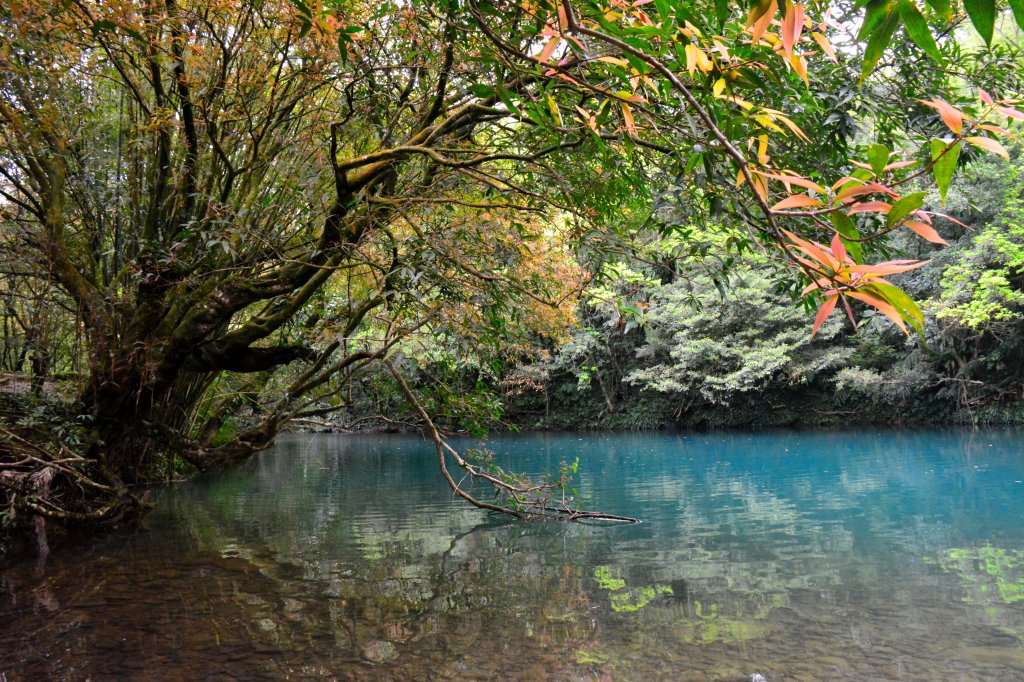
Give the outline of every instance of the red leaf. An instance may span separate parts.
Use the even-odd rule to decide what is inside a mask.
[[[846,211],[849,216],[857,213],[872,212],[887,213],[891,210],[892,206],[887,203],[879,201],[875,201],[871,202],[863,202],[854,204]]]
[[[780,201],[771,207],[771,211],[801,207],[819,207],[823,205],[822,202],[805,195],[793,195]]]
[[[830,297],[822,304],[817,313],[814,323],[811,336],[812,339],[826,319],[827,319],[834,309],[839,298],[838,293]]]
[[[896,324],[909,336],[909,333],[902,318],[896,309],[892,305],[878,297],[859,291],[849,291],[846,295],[860,300],[877,309]]]
[[[925,223],[914,221],[907,221],[904,225],[911,230],[930,242],[940,244],[947,244],[936,231],[935,229]]]
[[[837,232],[833,237],[831,244],[831,250],[833,255],[841,262],[846,260],[847,256],[846,249],[840,238],[840,236]]]

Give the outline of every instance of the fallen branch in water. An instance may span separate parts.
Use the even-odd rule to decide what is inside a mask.
[[[517,475],[511,475],[492,463],[486,470],[468,461],[446,442],[412,390],[390,360],[385,358],[384,363],[412,408],[423,422],[426,432],[434,443],[441,472],[454,494],[479,508],[504,514],[518,518],[555,518],[572,521],[581,520],[591,520],[638,523],[640,519],[593,511],[584,511],[573,505],[574,500],[566,496],[569,480],[569,467],[563,463],[560,477],[549,483],[535,483]],[[455,481],[447,466],[448,456],[472,479],[485,481],[512,503],[508,506],[481,501],[461,488],[460,483]]]

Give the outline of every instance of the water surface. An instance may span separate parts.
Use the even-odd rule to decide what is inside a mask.
[[[438,473],[432,447],[416,438],[391,436],[291,436],[234,473],[207,476],[157,492],[158,507],[143,523],[61,551],[41,567],[29,562],[12,567],[0,579],[0,671],[8,680],[85,679],[748,680],[756,673],[770,680],[1024,680],[1024,433],[881,432],[714,435],[528,435],[500,437],[489,444],[503,464],[535,472],[556,470],[559,462],[581,457],[580,489],[594,509],[644,518],[643,524],[627,526],[507,522],[452,499]]]

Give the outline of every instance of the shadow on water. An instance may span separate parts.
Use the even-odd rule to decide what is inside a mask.
[[[645,518],[637,527],[515,522],[494,518],[453,500],[436,473],[430,446],[405,436],[295,436],[232,474],[207,476],[157,494],[158,509],[142,524],[51,555],[43,569],[30,562],[13,566],[0,579],[0,671],[10,680],[59,679],[430,679],[477,680],[596,679],[749,680],[755,672],[770,680],[832,679],[981,680],[1024,678],[1024,483],[1024,460],[1019,433],[776,434],[724,435],[528,435],[503,437],[490,444],[504,464],[541,473],[581,455],[581,492],[601,509]]]

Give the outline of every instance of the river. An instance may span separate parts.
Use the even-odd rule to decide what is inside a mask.
[[[0,680],[141,680],[752,680],[1024,680],[1024,434],[1017,432],[890,432],[705,434],[533,434],[500,436],[487,443],[502,464],[537,473],[580,458],[579,490],[593,509],[643,518],[639,525],[511,522],[466,506],[445,489],[431,445],[410,436],[294,435],[237,470],[154,491],[156,507],[142,522],[63,547],[44,563],[18,563],[0,576]]]

